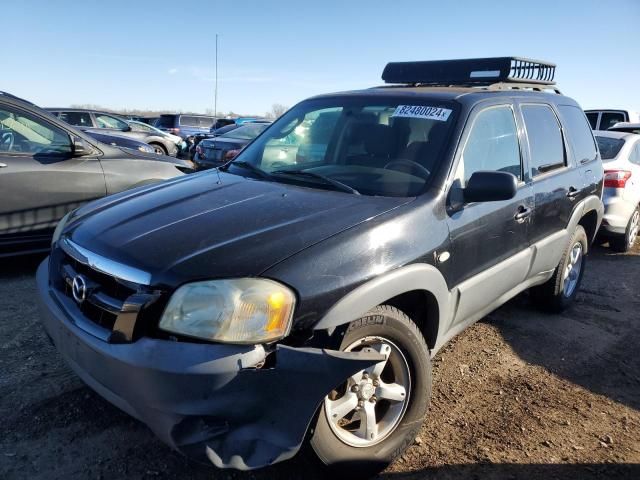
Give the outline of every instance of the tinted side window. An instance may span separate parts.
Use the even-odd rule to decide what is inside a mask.
[[[191,116],[181,115],[179,119],[179,124],[182,126],[198,127],[199,126],[199,122],[198,117]]]
[[[590,113],[586,113],[587,118],[591,127],[591,128],[595,130],[597,126],[597,122],[599,113],[597,112],[588,112]]]
[[[98,128],[103,128],[123,130],[128,128],[128,124],[122,120],[116,118],[109,115],[101,114],[96,114],[95,118]]]
[[[514,174],[518,179],[522,179],[520,151],[515,120],[511,107],[506,106],[489,108],[479,113],[475,119],[463,151],[461,164],[463,171],[459,171],[459,177],[465,185],[474,172],[482,170],[488,170],[508,172]]]
[[[88,128],[93,126],[90,114],[87,112],[59,112],[58,117],[62,120],[71,125]]]
[[[626,120],[624,114],[620,112],[603,112],[601,116],[600,127],[599,125],[599,130],[606,130],[613,126],[619,122],[623,122]]]
[[[174,127],[175,117],[174,115],[162,115],[161,117],[156,120],[154,124],[156,127],[163,128],[170,128]]]
[[[590,127],[586,119],[584,112],[578,107],[567,105],[560,105],[558,108],[561,115],[568,140],[573,150],[575,158],[578,163],[594,160],[597,158],[596,144]]]
[[[549,106],[543,105],[523,105],[522,111],[528,136],[531,162],[531,174],[534,176],[565,165],[565,154],[562,134],[555,114]]]
[[[36,155],[66,156],[72,153],[70,137],[62,130],[38,118],[23,112],[0,109],[0,152],[22,153]]]

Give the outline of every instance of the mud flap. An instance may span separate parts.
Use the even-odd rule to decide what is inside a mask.
[[[385,356],[374,352],[345,352],[308,348],[298,349],[279,345],[276,352],[276,367],[269,369],[243,370],[226,388],[237,389],[245,395],[253,395],[258,399],[256,412],[244,412],[251,421],[241,424],[229,425],[228,431],[206,441],[206,454],[210,461],[219,468],[231,468],[246,470],[258,468],[291,458],[296,454],[301,445],[308,427],[316,410],[327,394],[353,374],[383,360]]]

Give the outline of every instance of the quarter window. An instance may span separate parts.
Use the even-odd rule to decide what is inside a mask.
[[[637,165],[640,165],[640,142],[637,142],[635,146],[630,155],[629,160],[632,164],[633,163]]]
[[[35,117],[16,111],[0,109],[0,152],[22,153],[34,155],[63,156],[71,154],[71,144],[69,136],[62,130]]]
[[[577,107],[569,105],[561,105],[557,107],[560,112],[565,130],[575,158],[578,163],[584,163],[597,159],[597,154],[596,144],[591,129],[583,111]]]
[[[466,185],[471,176],[475,172],[484,170],[508,172],[514,174],[518,179],[522,179],[521,158],[515,120],[512,109],[506,106],[488,108],[478,114],[474,122],[462,154],[461,170],[458,176]]]
[[[563,140],[561,130],[555,114],[550,107],[543,105],[523,105],[522,111],[528,136],[529,144],[531,171],[532,177],[566,165],[565,164],[565,154]]]

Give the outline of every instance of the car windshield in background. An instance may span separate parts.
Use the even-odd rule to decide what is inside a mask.
[[[608,137],[596,136],[596,140],[600,151],[602,160],[609,160],[615,158],[618,154],[624,145],[625,141],[622,139]]]
[[[313,100],[299,104],[274,123],[265,134],[259,137],[239,155],[237,169],[230,163],[230,171],[245,174],[248,169],[240,167],[250,164],[268,174],[271,180],[300,184],[313,187],[339,189],[365,195],[398,196],[415,196],[425,189],[440,163],[443,151],[456,117],[455,104],[424,100],[418,101],[408,99],[392,102],[378,98],[373,99],[347,98]],[[235,137],[240,128],[228,134]]]
[[[235,128],[230,131],[218,136],[221,138],[232,138],[246,140],[252,140],[255,138],[267,128],[268,124],[250,124]]]

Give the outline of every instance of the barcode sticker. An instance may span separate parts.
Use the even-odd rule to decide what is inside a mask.
[[[447,121],[452,111],[451,109],[441,108],[442,107],[424,106],[399,105],[391,116],[394,117],[417,118],[441,121]]]

